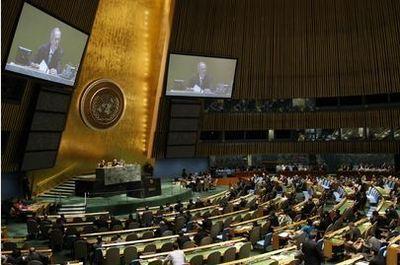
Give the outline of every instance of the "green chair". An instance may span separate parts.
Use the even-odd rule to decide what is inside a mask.
[[[241,246],[239,251],[239,255],[238,259],[241,259],[249,257],[250,255],[251,250],[252,246],[251,242],[246,242],[245,244]]]
[[[221,262],[225,263],[227,262],[234,261],[236,258],[236,249],[235,247],[231,247],[226,250],[225,251],[223,255],[223,261]]]
[[[252,228],[249,234],[249,240],[253,246],[254,245],[256,244],[259,239],[260,241],[260,226],[256,226]]]
[[[157,249],[155,244],[149,244],[148,246],[147,244],[144,248],[143,253],[156,253]]]
[[[213,242],[212,238],[207,236],[207,237],[202,238],[200,242],[200,246],[208,245],[212,243]]]
[[[193,265],[202,265],[203,263],[203,256],[201,255],[197,255],[193,256],[190,260],[190,264]]]
[[[124,250],[124,264],[129,265],[132,261],[133,260],[138,258],[138,255],[137,248],[133,246],[126,246]]]
[[[120,249],[116,247],[111,248],[107,249],[106,254],[105,261],[105,265],[116,265],[120,264]]]
[[[173,251],[173,243],[171,242],[167,242],[163,244],[160,250],[160,252],[168,252]]]
[[[143,233],[142,238],[142,239],[146,239],[153,238],[154,236],[154,232],[152,231],[147,231]]]
[[[221,257],[221,253],[217,251],[216,252],[212,252],[207,258],[207,265],[215,265],[220,264]]]
[[[125,241],[133,241],[138,240],[138,235],[135,233],[130,233],[132,234],[128,234]]]
[[[182,247],[182,249],[194,248],[195,246],[194,242],[190,241],[188,241],[184,243]]]

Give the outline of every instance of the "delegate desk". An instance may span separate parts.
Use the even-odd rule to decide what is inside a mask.
[[[108,210],[103,212],[84,213],[82,214],[65,214],[64,217],[67,221],[67,223],[69,222],[73,222],[73,219],[76,218],[80,218],[85,219],[88,217],[93,217],[93,218],[107,215],[107,219],[109,214]],[[50,215],[46,216],[51,220],[54,220],[61,217],[61,215],[57,215]],[[38,217],[42,218],[45,216],[40,216]]]
[[[239,235],[248,233],[252,230],[254,222],[261,226],[265,224],[268,220],[269,219],[269,215],[264,215],[266,216],[263,216],[240,222],[238,222],[231,224],[231,228],[233,229],[233,232],[235,235]]]
[[[27,66],[19,65],[12,62],[7,64],[5,68],[5,69],[14,72],[20,73],[25,75],[32,76],[37,78],[46,80],[58,83],[61,83],[69,86],[73,86],[74,84],[74,79],[66,79],[64,78],[60,75],[56,75],[48,74],[31,67]]]
[[[157,250],[160,250],[165,243],[174,243],[179,236],[180,235],[174,235],[170,236],[157,237],[153,238],[145,239],[131,241],[119,242],[115,243],[103,244],[102,248],[103,256],[106,256],[106,253],[107,249],[114,247],[118,247],[120,251],[120,255],[124,255],[123,254],[125,250],[125,247],[129,246],[133,246],[136,247],[138,253],[143,253],[144,249],[146,245],[153,244],[155,245]],[[184,235],[188,236],[193,242],[193,238],[196,233],[197,232],[190,232],[192,233],[187,233]]]
[[[348,209],[352,207],[353,207],[355,202],[346,198],[343,198],[339,203],[334,206],[332,210],[334,211],[339,210],[339,211],[341,215]]]
[[[345,241],[344,236],[348,231],[349,230],[349,226],[347,226],[340,229],[326,234],[324,240],[324,250],[323,248],[324,256],[329,259],[333,257],[333,248],[336,247],[344,245]],[[369,219],[368,218],[364,218],[355,222],[355,226],[360,230],[361,234],[361,235],[365,235],[367,231],[372,225],[369,221]]]
[[[51,261],[53,256],[52,249],[44,248],[45,249],[40,249],[36,248],[36,252],[49,257],[50,261]],[[27,249],[22,249],[21,252],[22,256],[25,256],[29,254],[29,250]],[[4,255],[11,255],[13,251],[1,251],[1,254]]]
[[[229,190],[226,190],[207,197],[201,199],[202,202],[209,200],[213,204],[218,202],[223,198],[224,198],[229,195]],[[149,207],[149,211],[153,212],[153,214],[157,213],[158,209],[159,211],[160,206],[151,206],[153,207]],[[146,212],[146,209],[142,207],[137,209],[137,213],[138,215],[142,215],[145,210]],[[188,202],[187,201],[182,203],[185,208],[188,204]],[[170,204],[170,206],[175,207],[177,203],[173,203],[175,204]],[[244,196],[245,197],[248,195]]]
[[[398,264],[399,260],[400,252],[400,235],[396,237],[390,240],[389,239],[389,244],[387,248],[387,252],[386,263],[387,265]]]
[[[208,213],[215,216],[221,214],[224,209],[224,208],[220,207],[220,205],[216,204],[217,205],[212,205],[199,208],[196,208],[188,210],[194,217],[195,218],[199,218],[205,214]],[[231,201],[229,201],[229,203],[235,206],[235,205],[239,205],[242,199],[249,203],[252,199],[256,199],[257,197],[256,195],[250,194],[245,196],[238,198],[240,199],[235,199]],[[170,213],[165,213],[163,216],[168,219],[166,220],[172,221],[175,216],[179,214],[179,212],[172,212]]]
[[[384,198],[383,197],[378,205],[376,210],[378,211],[380,215],[384,215],[386,210],[392,205],[393,205],[393,202]]]
[[[360,254],[356,255],[351,258],[338,263],[335,265],[351,265],[358,261],[362,260],[363,258],[364,260],[364,256]]]
[[[275,250],[280,248],[281,239],[284,240],[292,239],[296,239],[302,233],[299,229],[308,222],[306,221],[308,220],[300,220],[302,221],[295,222],[291,224],[284,226],[280,227],[276,227],[273,229],[272,238],[272,246]],[[310,218],[313,221],[317,220],[319,216],[314,216]]]
[[[185,256],[188,261],[193,257],[199,255],[203,256],[203,260],[206,260],[210,254],[217,251],[221,253],[221,257],[224,252],[228,249],[232,247],[236,247],[236,253],[238,253],[243,245],[246,244],[246,239],[244,238],[233,239],[233,240],[216,243],[211,244],[202,246],[195,247],[193,248],[183,249]],[[170,253],[168,252],[159,253],[147,255],[140,255],[141,264],[148,264],[152,261],[159,259],[162,259]]]
[[[263,254],[251,256],[251,257],[246,258],[233,261],[224,263],[220,264],[229,265],[249,264],[264,265],[278,265],[289,264],[297,259],[294,257],[297,255],[297,251],[296,246],[293,246],[285,248],[268,252]]]
[[[378,186],[374,186],[377,191],[379,192],[382,197],[387,199],[390,198],[390,190],[388,189],[383,188]]]
[[[87,238],[88,243],[95,243],[98,236],[102,236],[104,242],[111,241],[112,237],[118,235],[119,235],[124,239],[130,234],[134,233],[137,234],[138,238],[141,238],[145,232],[149,231],[153,231],[160,227],[158,226],[152,226],[150,227],[136,228],[132,229],[128,229],[113,231],[100,232],[83,234],[81,236],[85,238]]]

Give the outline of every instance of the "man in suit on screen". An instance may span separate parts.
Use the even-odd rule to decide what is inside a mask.
[[[31,66],[38,68],[43,61],[46,63],[48,69],[48,73],[53,75],[60,74],[62,70],[61,63],[61,59],[63,55],[64,51],[60,46],[61,37],[61,33],[60,28],[56,27],[51,30],[49,42],[40,46],[37,53]]]
[[[192,90],[193,92],[204,93],[204,89],[212,90],[211,79],[207,72],[207,67],[206,63],[202,62],[199,62],[197,66],[197,74],[196,74],[189,80],[188,84],[188,88]]]

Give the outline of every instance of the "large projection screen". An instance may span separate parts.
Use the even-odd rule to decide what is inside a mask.
[[[169,59],[166,92],[166,96],[199,97],[222,98],[231,98],[234,81],[237,60],[228,58],[210,57],[179,54],[170,54]]]
[[[45,80],[70,86],[74,86],[76,78],[85,49],[88,38],[88,35],[74,28],[27,3],[24,3],[8,56],[5,70],[24,75]]]

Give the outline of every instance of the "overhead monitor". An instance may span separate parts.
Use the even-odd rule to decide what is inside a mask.
[[[74,86],[86,45],[88,39],[88,35],[33,6],[24,2],[22,9],[10,49],[8,55],[5,70],[24,75],[70,86]]]
[[[222,98],[231,98],[234,82],[237,59],[229,58],[213,57],[179,54],[170,54],[169,59],[166,92],[166,96],[199,97]]]

